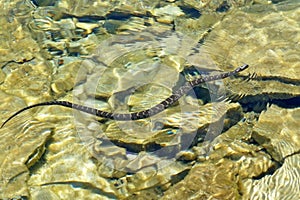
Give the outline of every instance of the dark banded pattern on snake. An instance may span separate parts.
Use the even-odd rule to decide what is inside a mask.
[[[22,112],[29,109],[36,107],[42,106],[57,105],[67,107],[97,116],[99,117],[121,121],[125,121],[142,119],[150,117],[155,115],[161,112],[169,107],[194,87],[202,83],[217,80],[223,79],[236,74],[248,68],[248,64],[246,64],[239,67],[232,71],[216,75],[210,76],[201,77],[189,82],[187,82],[166,99],[160,103],[148,109],[139,112],[129,113],[116,113],[108,112],[89,107],[73,103],[66,101],[54,101],[44,102],[32,105],[24,108],[18,111],[7,119],[2,125],[1,128],[9,121],[16,116]]]

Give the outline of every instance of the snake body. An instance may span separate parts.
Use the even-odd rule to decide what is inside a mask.
[[[1,128],[9,121],[13,118],[19,114],[24,111],[35,107],[44,106],[56,105],[71,108],[77,110],[94,115],[99,117],[121,121],[125,121],[142,119],[150,117],[155,115],[161,112],[169,107],[194,87],[202,83],[222,79],[235,75],[240,72],[248,68],[248,64],[246,64],[239,67],[232,71],[227,72],[216,75],[201,77],[189,82],[187,82],[177,90],[169,97],[158,104],[148,109],[142,111],[130,113],[118,113],[108,112],[100,110],[86,106],[81,105],[66,101],[54,101],[44,102],[32,105],[24,108],[18,111],[7,119],[2,125]]]

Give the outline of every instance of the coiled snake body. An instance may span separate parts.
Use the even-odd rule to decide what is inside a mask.
[[[18,111],[7,119],[2,125],[1,128],[9,121],[13,118],[19,114],[24,111],[35,107],[42,106],[57,105],[67,107],[87,113],[100,117],[110,119],[121,121],[125,121],[142,119],[150,117],[159,113],[166,109],[176,102],[180,98],[194,87],[202,83],[217,80],[223,79],[236,74],[248,68],[248,64],[246,64],[239,67],[232,71],[223,73],[217,75],[201,77],[189,82],[187,82],[166,99],[158,104],[148,109],[142,111],[130,113],[116,113],[108,112],[89,107],[81,105],[66,101],[54,101],[44,102],[32,105],[24,108]]]

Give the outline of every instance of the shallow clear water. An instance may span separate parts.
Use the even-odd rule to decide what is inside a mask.
[[[249,68],[232,77],[202,84],[193,89],[164,111],[148,118],[135,121],[124,121],[108,120],[60,106],[45,106],[31,109],[19,114],[0,129],[0,198],[33,199],[180,199],[299,199],[300,161],[299,157],[300,145],[299,119],[300,81],[300,10],[299,1],[259,1],[253,2],[201,1],[178,2],[128,1],[43,1],[1,1],[0,34],[0,72],[1,118],[2,122],[17,111],[29,105],[52,100],[65,100],[109,112],[127,113],[145,110],[162,102],[185,83],[201,76],[210,76],[229,71],[244,64],[249,64]]]

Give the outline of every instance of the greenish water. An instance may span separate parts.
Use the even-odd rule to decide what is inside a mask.
[[[158,104],[167,98],[187,81],[204,76],[230,71],[244,64],[249,64],[249,68],[233,77],[202,84],[183,96],[176,104],[157,115],[137,121],[119,121],[102,119],[67,108],[56,106],[48,106],[30,109],[8,122],[0,131],[0,199],[181,199],[299,199],[300,155],[299,109],[300,91],[300,16],[299,1],[186,1],[75,1],[23,1],[1,1],[0,32],[0,92],[1,100],[0,109],[2,122],[17,111],[29,105],[52,100],[65,100],[109,112],[126,113],[142,111]]]

